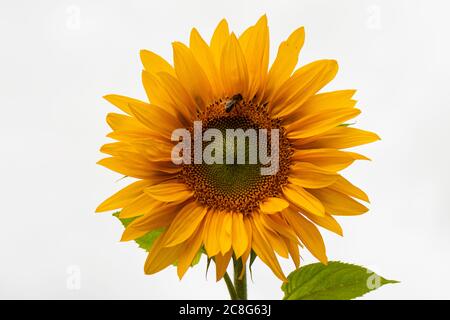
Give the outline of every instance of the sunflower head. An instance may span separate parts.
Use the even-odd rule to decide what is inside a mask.
[[[134,180],[131,184],[106,200],[97,208],[98,212],[121,209],[120,218],[134,218],[125,230],[121,240],[134,240],[154,230],[164,230],[150,248],[144,271],[150,275],[176,262],[179,278],[183,276],[200,250],[215,262],[217,279],[222,278],[231,259],[238,260],[245,266],[252,251],[282,280],[286,280],[277,257],[291,258],[297,268],[300,262],[299,246],[305,246],[320,262],[327,263],[325,247],[317,225],[341,235],[343,231],[333,216],[362,214],[368,209],[357,200],[368,202],[368,196],[338,173],[356,160],[368,160],[360,154],[341,150],[377,140],[378,135],[344,124],[361,112],[355,108],[354,89],[318,93],[337,73],[337,63],[333,60],[319,60],[296,69],[299,54],[304,42],[304,28],[299,28],[280,44],[276,58],[269,69],[269,34],[266,15],[239,36],[229,32],[227,21],[221,20],[208,44],[194,28],[191,33],[189,45],[173,42],[173,66],[155,53],[145,50],[141,51],[143,85],[148,97],[148,102],[117,95],[106,95],[106,99],[123,112],[108,114],[107,121],[113,131],[107,136],[116,141],[103,146],[101,151],[109,155],[98,163]],[[200,149],[184,158],[188,160],[180,163],[173,160],[174,149],[181,139],[174,139],[174,131],[184,128],[190,149]],[[212,137],[204,138],[208,132],[223,138],[220,144],[211,149]],[[267,158],[253,157],[266,147],[276,145],[265,154]],[[200,158],[210,150],[215,162]],[[252,140],[247,132],[263,133]],[[244,137],[242,146],[235,144],[240,135]],[[228,136],[230,130],[237,132],[237,136]],[[265,158],[277,162],[273,167]]]

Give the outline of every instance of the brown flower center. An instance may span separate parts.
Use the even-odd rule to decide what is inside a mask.
[[[280,120],[270,118],[266,110],[266,106],[247,101],[237,95],[229,99],[221,99],[210,105],[198,116],[198,120],[202,121],[202,127],[203,133],[208,129],[218,129],[226,138],[225,129],[256,129],[267,129],[267,152],[270,157],[271,129],[279,129],[279,166],[275,174],[269,175],[261,175],[261,168],[270,166],[262,163],[259,158],[256,163],[250,161],[249,140],[245,142],[245,164],[235,163],[227,164],[225,158],[226,149],[224,152],[224,159],[223,164],[218,163],[208,164],[204,163],[198,164],[184,164],[179,178],[194,191],[194,198],[204,205],[215,210],[237,212],[249,214],[257,210],[261,202],[268,197],[280,196],[282,187],[287,183],[287,174],[289,169],[292,152],[289,141],[286,136],[284,128],[280,126]],[[203,149],[209,143],[203,142]],[[190,128],[191,134],[194,128]]]

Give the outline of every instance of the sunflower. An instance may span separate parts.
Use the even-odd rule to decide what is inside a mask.
[[[116,141],[104,145],[100,150],[109,156],[99,161],[100,165],[134,179],[132,183],[103,202],[95,211],[99,212],[120,209],[120,218],[135,218],[123,232],[122,241],[134,240],[156,229],[164,230],[150,248],[144,269],[146,274],[153,274],[175,263],[181,279],[196,256],[202,252],[215,262],[217,280],[223,277],[231,260],[241,263],[243,275],[251,254],[257,255],[282,281],[287,281],[277,257],[291,258],[296,268],[300,265],[299,247],[305,247],[322,263],[327,264],[325,245],[317,225],[342,236],[342,229],[334,217],[364,214],[368,210],[359,200],[369,202],[365,193],[338,173],[356,160],[368,160],[360,154],[341,150],[379,140],[376,134],[349,126],[345,123],[361,112],[355,108],[354,89],[317,93],[336,76],[338,66],[335,60],[319,60],[296,69],[299,54],[304,42],[304,27],[297,29],[279,46],[277,56],[269,69],[269,34],[266,15],[238,37],[230,32],[226,20],[220,21],[208,45],[195,28],[191,31],[189,45],[173,42],[173,66],[157,54],[143,49],[140,54],[143,65],[142,80],[149,102],[118,95],[108,95],[104,98],[123,112],[109,113],[106,121],[113,130],[108,136]],[[171,154],[174,144],[170,136],[176,128],[186,128],[192,131],[194,121],[202,121],[204,129],[253,128],[279,130],[279,170],[271,175],[260,175],[261,163],[249,165],[217,164],[173,164]]]

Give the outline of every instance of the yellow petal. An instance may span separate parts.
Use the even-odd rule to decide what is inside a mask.
[[[284,41],[280,44],[276,58],[271,67],[269,73],[267,83],[267,96],[270,97],[291,75],[297,64],[300,51],[304,43],[305,35],[304,28],[302,27],[296,30]]]
[[[132,114],[128,106],[130,103],[135,104],[146,104],[146,103],[139,100],[124,96],[112,94],[110,95],[105,95],[103,98],[120,109],[121,110],[128,114]]]
[[[193,193],[191,190],[189,190],[185,184],[173,182],[166,182],[151,186],[144,190],[145,192],[157,200],[164,202],[179,202],[184,201],[192,197]]]
[[[164,269],[175,262],[178,258],[184,248],[183,244],[171,247],[164,247],[162,244],[165,234],[160,235],[154,243],[145,263],[144,270],[146,274],[153,274],[158,272]]]
[[[245,227],[244,223],[243,214],[239,213],[233,213],[232,218],[233,216],[232,225],[232,246],[235,255],[237,259],[241,257],[244,253],[248,247],[248,238]]]
[[[122,234],[121,240],[120,241],[124,242],[128,241],[132,241],[144,236],[145,235],[150,231],[140,230],[138,230],[132,227],[129,227],[128,225]]]
[[[344,177],[340,176],[337,181],[333,184],[329,186],[330,189],[343,193],[355,198],[362,200],[366,202],[370,202],[368,197],[366,193],[362,190],[354,185],[346,179]]]
[[[330,215],[327,212],[323,217],[311,214],[307,212],[301,212],[303,215],[313,222],[320,226],[341,236],[343,236],[343,231],[341,227],[337,221]]]
[[[97,162],[97,164],[101,165],[111,170],[119,173],[123,175],[132,177],[140,179],[151,179],[152,175],[152,172],[142,164],[134,161],[126,161],[122,159],[115,157],[111,157],[105,158]]]
[[[190,95],[186,90],[178,79],[165,72],[158,73],[158,74],[162,90],[165,90],[172,102],[172,104],[177,111],[183,115],[184,119],[186,119],[192,124],[193,119],[197,110],[199,110],[197,105]]]
[[[159,80],[156,75],[145,71],[142,71],[141,75],[142,83],[148,98],[149,102],[153,105],[155,105],[171,113],[172,113],[168,105],[170,105],[170,98],[166,93],[161,87]]]
[[[255,26],[251,27],[245,31],[239,39],[240,45],[244,54],[248,70],[249,86],[248,97],[251,98],[257,93],[261,93],[264,88],[266,81],[269,59],[269,32],[267,24],[267,18],[264,14],[258,21]]]
[[[146,140],[151,139],[155,141],[165,141],[163,140],[170,141],[166,137],[162,137],[159,133],[153,132],[149,130],[117,130],[115,131],[110,133],[106,136],[108,137],[115,140],[119,141],[128,142],[133,142],[139,140]]]
[[[260,210],[265,213],[274,213],[279,212],[288,207],[289,203],[285,200],[280,198],[271,197],[266,199],[260,204]]]
[[[250,218],[246,215],[244,216],[243,217],[244,227],[245,227],[247,238],[247,243],[248,243],[246,251],[244,253],[241,258],[244,263],[246,263],[245,262],[249,256],[252,249],[253,229],[252,223],[250,222],[251,218]]]
[[[296,269],[298,269],[300,266],[300,255],[298,245],[298,243],[294,241],[288,239],[287,244],[289,252],[289,253],[294,263]]]
[[[329,188],[324,188],[320,189],[308,190],[322,202],[327,212],[333,215],[359,215],[365,213],[369,209],[357,201],[346,195],[340,192],[333,190]]]
[[[144,107],[144,106],[130,104],[129,106],[133,114],[141,123],[154,132],[162,136],[170,139],[173,130],[179,128],[183,128],[183,124],[176,118],[173,115],[159,107],[152,105]]]
[[[191,32],[190,39],[190,48],[197,59],[198,62],[204,71],[208,78],[211,84],[214,97],[219,98],[223,97],[223,88],[220,77],[219,73],[218,66],[215,62],[211,49],[208,45],[203,39],[197,30],[194,27]]]
[[[201,109],[208,105],[211,101],[213,96],[212,93],[212,89],[209,81],[203,70],[190,50],[183,44],[179,42],[174,42],[173,45],[174,63],[177,76],[180,81],[190,94],[196,103]]]
[[[134,182],[126,187],[117,192],[113,195],[104,201],[96,208],[96,212],[101,212],[113,210],[124,207],[135,199],[142,194],[143,190],[147,187],[153,183],[147,180],[140,180],[135,182]]]
[[[339,91],[328,92],[317,94],[311,97],[299,108],[286,119],[285,124],[287,120],[290,123],[295,121],[310,114],[315,114],[321,112],[330,111],[338,109],[353,108],[356,104],[356,100],[351,99],[357,90],[337,90]]]
[[[198,107],[190,95],[182,85],[178,79],[174,77],[167,73],[159,73],[158,75],[160,79],[161,86],[164,91],[165,89],[167,94],[172,101],[173,106],[176,106],[178,111],[183,114],[184,117],[192,122],[193,117],[194,117]]]
[[[120,218],[130,218],[135,217],[149,213],[152,210],[162,205],[161,201],[158,201],[143,192],[141,195],[136,198],[130,203],[123,207],[123,208],[119,214]]]
[[[110,155],[117,155],[122,152],[134,152],[136,151],[134,147],[130,143],[122,142],[115,142],[113,143],[109,143],[104,145],[100,148],[100,152]]]
[[[293,142],[295,146],[301,146],[306,149],[323,148],[330,148],[343,149],[365,144],[373,142],[379,140],[379,136],[374,133],[355,128],[349,127],[340,126],[330,130],[325,133],[321,135],[302,140],[298,140]]]
[[[330,112],[325,112],[316,114],[312,114],[300,119],[286,127],[288,134],[288,138],[296,139],[305,138],[318,135],[336,127],[346,121],[355,117],[362,112],[358,109],[352,108],[354,109],[346,109],[334,110]]]
[[[140,131],[143,133],[149,133],[149,130],[139,122],[136,118],[121,114],[113,113],[108,113],[106,119],[107,122],[111,129],[116,130],[131,130]]]
[[[268,242],[270,246],[276,253],[282,257],[287,258],[288,258],[289,254],[288,249],[285,243],[278,235],[278,234],[265,227],[264,223],[261,220],[261,216],[260,214],[256,214],[252,217],[256,227],[260,233]]]
[[[127,226],[127,230],[132,229],[136,231],[142,231],[146,233],[162,227],[166,227],[171,224],[173,220],[178,213],[185,205],[185,203],[179,203],[175,204],[171,203],[172,204],[163,204],[160,206],[155,208],[143,216],[139,217],[134,220]],[[126,237],[125,238],[125,233],[122,241],[127,241],[131,239]]]
[[[292,184],[288,184],[283,190],[284,194],[288,200],[296,206],[319,216],[325,216],[325,209],[323,205],[320,200],[304,189]]]
[[[291,158],[294,161],[308,162],[314,165],[330,171],[339,171],[346,168],[350,165],[356,160],[369,160],[368,158],[356,153],[351,152],[347,152],[334,149],[328,149],[316,149],[296,150]]]
[[[321,188],[326,187],[334,183],[338,179],[339,175],[333,172],[326,170],[320,168],[312,164],[305,162],[296,162],[290,169],[291,171],[289,179],[290,182],[298,186],[306,188]]]
[[[281,117],[288,115],[296,110],[311,97],[315,94],[334,78],[337,72],[338,68],[337,62],[334,60],[319,60],[305,66],[296,71],[280,88],[278,92],[274,95],[273,99],[270,103],[274,116]]]
[[[199,225],[202,222],[207,210],[206,208],[201,206],[195,202],[191,202],[182,208],[168,228],[166,233],[167,233],[165,240],[164,245],[170,247],[178,244],[185,241],[192,235]]]
[[[219,23],[215,30],[213,35],[211,39],[210,45],[211,51],[213,55],[216,66],[219,67],[221,59],[222,53],[224,47],[227,42],[230,35],[227,21],[224,19],[219,22]]]
[[[287,278],[286,278],[276,257],[273,250],[269,244],[267,239],[263,237],[256,227],[253,219],[251,219],[252,225],[252,247],[255,252],[260,259],[271,269],[278,278],[284,282],[287,282]]]
[[[177,212],[174,207],[170,207],[167,205],[163,205],[160,207],[156,208],[150,212],[145,215],[134,220],[127,226],[122,235],[121,241],[128,241],[135,240],[145,235],[150,232],[160,228],[165,228],[170,225],[175,217]]]
[[[223,254],[219,253],[215,256],[216,270],[216,281],[220,281],[224,275],[226,271],[230,261],[232,253],[232,250],[229,250],[226,254],[222,255]]]
[[[217,231],[219,226],[218,225],[219,212],[211,211],[206,214],[205,224],[204,241],[205,249],[209,257],[214,256],[220,252],[219,240]]]
[[[250,97],[247,96],[248,91],[249,81],[247,66],[244,55],[241,49],[238,41],[233,32],[223,50],[221,60],[221,66],[220,64],[222,78],[222,82],[224,86],[225,92],[229,97],[239,94],[243,95],[245,99]]]
[[[203,229],[203,222],[197,229],[190,239],[185,242],[184,249],[180,255],[177,266],[177,273],[180,280],[191,265],[193,260],[198,253],[202,244],[203,240],[203,235],[204,227]]]
[[[162,205],[156,208],[145,215],[137,218],[134,220],[127,226],[122,235],[121,241],[128,241],[135,240],[141,237],[150,232],[160,228],[165,228],[171,224],[181,206],[176,207],[172,205]]]
[[[288,222],[294,229],[302,242],[315,257],[320,261],[325,264],[327,263],[326,249],[324,244],[323,239],[319,231],[316,226],[305,218],[300,214],[289,208],[282,213]]]
[[[140,53],[141,60],[145,70],[148,72],[156,74],[157,73],[161,72],[165,72],[171,74],[173,77],[175,74],[175,72],[172,66],[164,59],[160,56],[153,52],[146,50],[141,50]]]
[[[273,215],[261,215],[261,220],[264,225],[269,229],[279,234],[284,237],[295,241],[297,238],[296,234],[294,233],[292,229],[279,214],[275,214]]]
[[[228,212],[222,212],[224,213],[219,213],[220,217],[219,219],[218,217],[218,224],[219,242],[220,250],[223,255],[229,251],[231,247],[232,241],[232,214]]]

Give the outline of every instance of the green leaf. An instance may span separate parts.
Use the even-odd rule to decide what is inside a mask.
[[[398,283],[398,281],[388,280],[363,267],[351,264],[333,261],[325,265],[318,263],[307,265],[292,272],[288,277],[288,282],[283,284],[281,288],[285,294],[283,300],[349,300],[361,296],[386,284]]]
[[[249,269],[250,273],[250,277],[253,281],[252,266],[257,257],[256,253],[252,250],[251,250],[250,254]]]
[[[151,248],[154,242],[163,231],[163,229],[156,229],[151,231],[143,236],[135,240],[135,241],[139,246],[141,248],[147,251],[149,251]],[[112,215],[119,219],[125,228],[134,220],[138,217],[128,218],[120,218],[119,216],[119,212],[117,212]]]

